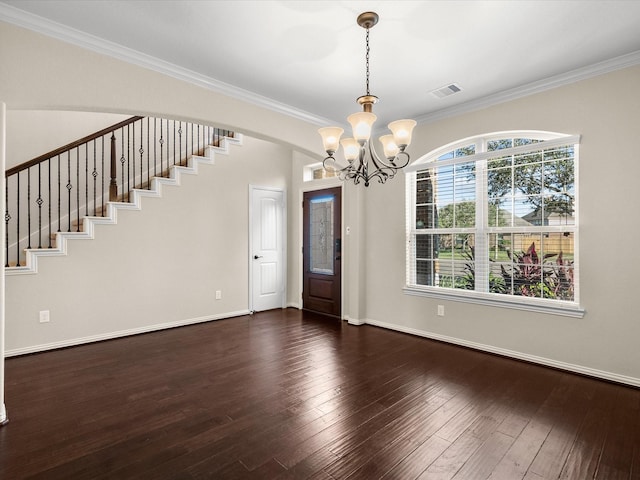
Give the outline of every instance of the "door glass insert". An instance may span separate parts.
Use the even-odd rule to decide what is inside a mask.
[[[310,226],[310,269],[312,273],[334,275],[333,248],[334,239],[333,222],[335,196],[327,196],[313,199],[310,202],[309,218]]]

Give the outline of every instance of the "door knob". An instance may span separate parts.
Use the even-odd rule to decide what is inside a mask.
[[[264,258],[262,256],[254,255],[254,259]]]

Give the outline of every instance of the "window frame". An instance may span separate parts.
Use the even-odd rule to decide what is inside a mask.
[[[533,130],[519,130],[496,132],[461,139],[438,148],[422,156],[405,169],[406,223],[406,280],[403,292],[408,295],[425,297],[558,315],[581,318],[585,312],[579,302],[579,249],[578,244],[579,220],[579,205],[578,176],[580,136]],[[572,301],[523,296],[447,287],[423,285],[416,284],[416,258],[414,237],[424,233],[428,230],[433,234],[443,234],[470,233],[475,236],[475,241],[485,242],[489,235],[495,233],[545,233],[570,231],[574,237],[574,296]],[[523,227],[513,226],[507,227],[491,226],[484,221],[488,192],[488,184],[486,178],[488,159],[501,155],[516,155],[534,150],[538,147],[546,149],[564,145],[574,145],[574,224],[569,226],[531,226]],[[443,229],[416,229],[416,206],[417,172],[431,166],[445,166],[463,162],[473,162],[476,169],[476,189],[475,198],[476,224],[473,228],[463,227]],[[487,142],[505,138],[533,138],[540,142],[502,149],[487,151]],[[475,144],[475,154],[438,162],[441,156],[453,150],[469,146]],[[488,260],[477,263],[488,267]],[[486,287],[488,276],[483,281]],[[481,276],[485,273],[481,266]],[[484,252],[488,253],[488,248],[484,248]]]

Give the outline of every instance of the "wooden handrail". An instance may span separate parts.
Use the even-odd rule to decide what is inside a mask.
[[[4,237],[5,267],[12,265],[21,266],[27,249],[52,248],[52,236],[53,232],[80,232],[82,227],[81,216],[105,216],[107,202],[130,202],[132,191],[152,187],[152,177],[170,176],[171,166],[186,165],[192,155],[202,155],[207,146],[219,146],[221,138],[234,136],[233,132],[199,124],[155,117],[134,116],[28,161],[5,171],[6,185],[3,193],[6,200],[4,215],[6,229]]]
[[[96,139],[130,124],[145,117],[141,116],[134,116],[104,129],[89,135],[66,145],[58,148],[19,165],[6,170],[5,177],[8,177],[18,172],[22,171],[58,155],[91,141]]]

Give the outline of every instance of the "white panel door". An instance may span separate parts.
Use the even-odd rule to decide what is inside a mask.
[[[260,311],[285,307],[285,288],[284,261],[285,257],[284,192],[280,190],[256,187],[251,187],[250,194],[251,209],[250,216],[251,221],[250,232],[251,298],[251,310]]]

